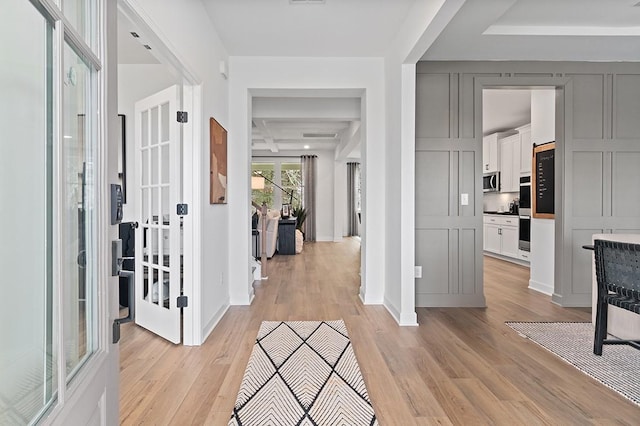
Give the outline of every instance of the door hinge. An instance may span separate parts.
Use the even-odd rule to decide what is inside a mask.
[[[177,307],[179,308],[183,308],[188,307],[188,297],[183,295],[184,296],[181,296],[177,297]]]
[[[180,216],[186,216],[188,213],[188,204],[177,204],[177,215]]]
[[[182,123],[187,123],[188,121],[188,113],[185,111],[177,111],[177,122]]]

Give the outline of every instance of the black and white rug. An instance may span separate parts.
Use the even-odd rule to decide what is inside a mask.
[[[603,356],[593,355],[594,326],[590,323],[571,323],[551,322],[547,323],[507,322],[506,324],[524,337],[528,338],[561,358],[581,371],[640,406],[640,379],[637,374],[640,369],[640,352],[636,349],[626,345],[605,345],[603,349]]]
[[[229,425],[239,426],[270,425],[351,425],[378,425],[344,322],[339,321],[263,322],[247,366]]]

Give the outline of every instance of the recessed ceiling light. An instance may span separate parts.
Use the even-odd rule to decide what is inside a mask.
[[[66,135],[64,135],[63,138],[66,139],[72,139],[72,136]]]
[[[304,149],[310,149],[310,146],[308,145],[304,145]]]

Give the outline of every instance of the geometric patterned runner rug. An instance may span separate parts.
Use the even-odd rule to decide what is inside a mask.
[[[267,321],[262,323],[246,369],[231,418],[228,424],[241,426],[268,425],[334,425],[365,426],[378,425],[344,322],[339,321],[307,321],[289,322]]]
[[[604,345],[602,357],[593,354],[594,327],[592,323],[560,323],[556,322],[544,323],[508,322],[506,324],[524,337],[528,338],[551,352],[576,368],[640,406],[640,377],[638,373],[640,369],[640,351],[628,345]]]

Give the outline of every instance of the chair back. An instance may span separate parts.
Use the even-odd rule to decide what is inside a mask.
[[[637,300],[640,296],[640,244],[635,244],[604,240],[595,240],[594,243],[596,274],[598,289],[598,297],[602,298],[613,292],[621,296],[632,298]]]

